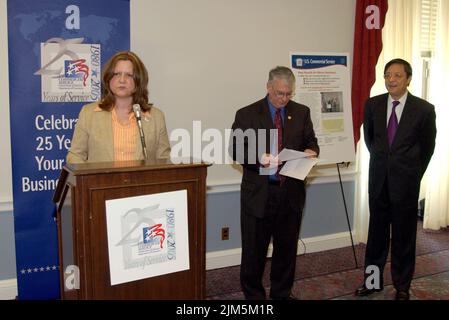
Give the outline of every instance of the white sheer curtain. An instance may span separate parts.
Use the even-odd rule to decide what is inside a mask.
[[[441,16],[436,43],[437,43],[435,57],[432,61],[431,85],[429,101],[435,105],[437,110],[437,148],[422,183],[422,190],[420,198],[426,197],[424,228],[437,229],[448,224],[448,208],[449,191],[448,187],[449,147],[449,136],[448,132],[449,126],[449,99],[447,95],[449,91],[449,56],[448,45],[449,31],[448,26],[449,0],[441,0],[440,12]],[[385,25],[382,32],[383,44],[383,50],[380,55],[376,68],[376,81],[371,90],[371,97],[386,92],[383,77],[383,70],[386,63],[395,58],[401,58],[410,62],[413,67],[413,79],[408,89],[414,95],[421,96],[422,88],[422,62],[420,46],[420,33],[421,29],[420,18],[421,0],[391,0],[389,4]],[[364,142],[363,133],[357,147],[357,162],[358,178],[356,182],[356,216],[355,225],[358,241],[366,242],[368,230],[369,213],[368,200],[368,175],[369,155]],[[431,227],[431,225],[439,225],[439,227]]]
[[[436,230],[449,226],[449,0],[440,0],[439,14],[436,32],[434,56],[431,61],[431,66],[429,94],[429,101],[435,105],[436,111],[437,133],[436,146],[435,151],[426,173],[425,214],[423,228]]]

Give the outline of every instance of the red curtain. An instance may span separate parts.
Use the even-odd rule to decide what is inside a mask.
[[[355,147],[360,138],[360,128],[363,122],[363,111],[365,101],[369,98],[371,88],[375,81],[375,69],[379,55],[382,50],[382,30],[385,21],[385,17],[388,7],[388,0],[356,0],[356,7],[355,25],[354,36],[353,64],[352,83],[352,112],[354,139]]]

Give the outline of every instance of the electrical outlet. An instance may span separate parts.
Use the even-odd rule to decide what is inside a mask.
[[[229,227],[222,227],[221,232],[221,240],[229,240]]]

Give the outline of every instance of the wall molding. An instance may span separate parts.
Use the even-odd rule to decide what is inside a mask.
[[[0,213],[5,212],[9,212],[13,211],[13,204],[12,200],[0,200]]]
[[[240,192],[240,187],[241,179],[233,179],[231,180],[222,181],[214,182],[208,182],[206,187],[206,191],[207,195],[212,194],[226,193],[233,192]]]
[[[18,294],[17,281],[16,279],[8,279],[6,280],[0,280],[0,300],[14,300]]]
[[[308,177],[307,182],[308,185],[324,184],[329,183],[335,183],[339,182],[338,173],[336,165],[328,165],[324,166],[320,166],[312,170]],[[237,179],[211,181],[207,181],[206,191],[207,195],[234,192],[240,192],[241,177]],[[342,182],[354,182],[359,174],[356,170],[353,164],[352,164],[347,167],[340,166],[340,171]],[[0,198],[0,213],[4,212],[13,211],[13,201],[11,197]]]
[[[314,185],[332,183],[339,183],[338,171],[336,165],[327,165],[325,166],[320,166],[312,170],[307,179],[307,185]],[[234,192],[240,192],[241,177],[237,179],[210,181],[207,182],[207,194],[212,194]],[[355,182],[357,177],[359,173],[356,171],[355,166],[352,164],[347,167],[340,166],[340,173],[342,182]]]

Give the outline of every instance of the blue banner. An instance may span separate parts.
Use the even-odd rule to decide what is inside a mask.
[[[54,218],[55,209],[52,198],[60,171],[63,166],[79,111],[82,105],[100,99],[101,87],[101,67],[115,52],[129,49],[130,27],[130,17],[129,0],[106,0],[102,1],[80,0],[39,0],[8,0],[8,16],[9,70],[10,90],[10,111],[14,217],[16,244],[16,258],[19,299],[59,299],[59,278],[57,230]]]

